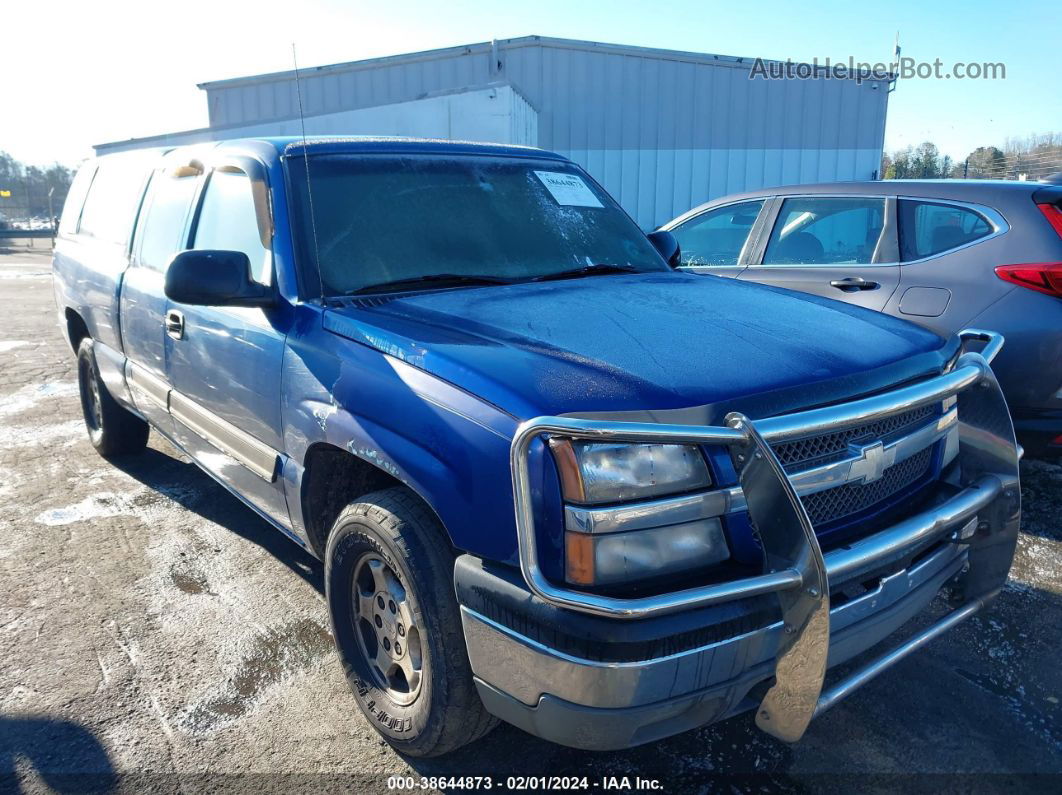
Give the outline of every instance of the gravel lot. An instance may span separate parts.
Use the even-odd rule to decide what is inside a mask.
[[[385,791],[389,775],[463,775],[578,774],[601,784],[606,776],[642,776],[683,792],[724,786],[822,790],[1057,788],[1062,767],[1062,674],[1058,644],[1062,623],[1062,466],[1034,459],[1023,464],[1024,530],[1011,579],[995,606],[904,662],[814,723],[802,743],[790,747],[756,731],[749,715],[630,752],[593,754],[552,746],[507,726],[443,762],[404,759],[375,737],[350,698],[328,631],[320,564],[251,513],[155,434],[146,454],[113,466],[94,454],[80,420],[73,356],[56,329],[48,257],[39,251],[0,253],[0,595],[0,791],[17,779],[25,789],[117,786],[132,790],[354,789]]]

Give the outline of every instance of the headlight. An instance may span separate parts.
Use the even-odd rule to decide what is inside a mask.
[[[660,444],[605,443],[553,438],[550,443],[558,468],[565,502],[573,506],[645,500],[708,488],[712,482],[704,457],[696,446]],[[640,529],[614,532],[586,532],[567,526],[565,534],[565,577],[568,582],[580,585],[603,585],[634,582],[669,574],[676,574],[716,564],[730,557],[720,520],[709,518],[655,527],[641,523]],[[651,504],[645,508],[651,514]]]
[[[656,444],[601,443],[579,440],[553,439],[550,443],[559,471],[565,501],[583,504],[617,502],[679,493],[709,486],[711,481],[705,460],[696,446]]]
[[[634,531],[596,534],[567,531],[565,535],[565,577],[568,582],[580,585],[603,585],[634,582],[667,574],[675,574],[709,566],[727,560],[730,556],[719,518],[710,518],[679,524]]]

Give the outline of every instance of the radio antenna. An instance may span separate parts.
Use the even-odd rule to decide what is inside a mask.
[[[306,184],[311,231],[314,245],[315,263],[318,274],[321,302],[325,303],[325,294],[321,272],[321,263],[312,192],[306,130],[301,90],[301,86],[296,51],[296,45],[292,41],[292,51],[297,98],[303,145],[303,157],[305,168]]]

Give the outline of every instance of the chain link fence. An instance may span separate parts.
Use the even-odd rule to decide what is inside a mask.
[[[42,188],[37,188],[27,181],[15,182],[8,180],[0,184],[0,238],[23,237],[52,237],[57,224],[57,217],[65,197],[65,189],[61,192],[51,188],[46,191]]]

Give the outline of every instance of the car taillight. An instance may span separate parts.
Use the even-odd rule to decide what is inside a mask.
[[[1003,280],[1053,296],[1062,297],[1062,262],[1058,263],[1043,263],[1019,264],[996,266],[995,271],[996,275]]]
[[[1039,203],[1037,206],[1054,229],[1059,236],[1062,237],[1062,211],[1057,205],[1044,203]]]

